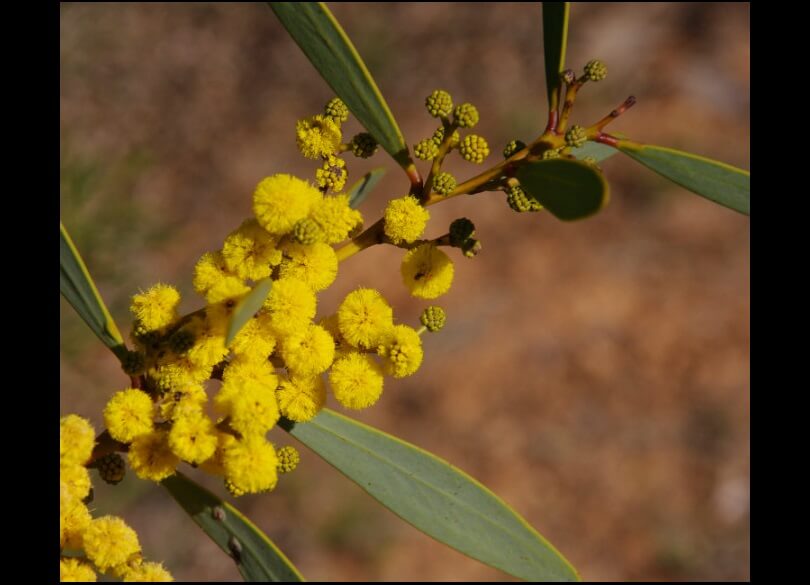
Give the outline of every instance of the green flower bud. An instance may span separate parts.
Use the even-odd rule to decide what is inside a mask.
[[[513,140],[507,144],[503,151],[504,158],[509,158],[517,152],[525,148],[526,144],[519,140]]]
[[[561,152],[557,149],[550,149],[543,152],[542,159],[547,160],[559,158],[561,157]]]
[[[433,159],[438,153],[438,148],[435,142],[431,138],[422,140],[414,146],[414,154],[418,159],[427,161]]]
[[[435,178],[433,184],[433,190],[441,195],[448,195],[456,188],[457,184],[456,179],[449,172],[440,172]]]
[[[483,137],[472,134],[464,137],[459,147],[460,153],[465,160],[478,164],[482,163],[489,154],[489,148],[486,141]]]
[[[339,124],[346,121],[349,115],[349,110],[343,101],[339,98],[335,97],[327,103],[324,109],[325,116],[331,118],[335,123]]]
[[[518,184],[509,188],[507,195],[507,202],[512,210],[519,213],[533,211],[538,211],[543,208],[535,199],[527,196],[524,191]]]
[[[445,133],[445,128],[440,126],[434,133],[431,139],[436,143],[437,147],[440,146],[444,139]],[[449,145],[450,148],[457,148],[460,141],[460,136],[457,130],[453,132]]]
[[[466,258],[473,258],[480,252],[482,247],[480,241],[474,238],[468,238],[464,243],[461,248],[462,252]]]
[[[350,146],[353,153],[356,157],[363,158],[368,158],[376,152],[378,145],[375,139],[368,133],[359,133],[353,137]]]
[[[141,374],[145,368],[145,357],[143,353],[137,351],[127,350],[127,352],[124,356],[121,362],[122,369],[127,375],[134,376]]]
[[[323,229],[313,220],[309,218],[305,218],[298,221],[293,228],[293,239],[300,244],[310,245],[322,241],[324,237]]]
[[[102,480],[109,484],[114,485],[118,484],[125,477],[126,469],[124,459],[117,453],[110,453],[96,460],[94,465],[98,470]]]
[[[584,71],[587,78],[591,81],[596,82],[605,79],[607,72],[607,68],[605,64],[598,60],[590,60],[585,66]]]
[[[449,231],[449,236],[451,246],[459,247],[475,233],[475,227],[472,221],[466,218],[460,218],[455,220],[450,224]]]
[[[344,186],[348,175],[345,160],[330,154],[323,164],[321,169],[316,170],[316,183],[323,189],[330,189],[337,192],[341,190]]]
[[[446,322],[446,313],[440,306],[430,306],[425,309],[420,317],[421,324],[426,327],[429,332],[436,332],[442,329]]]
[[[454,111],[454,117],[457,124],[463,128],[472,128],[479,122],[479,115],[477,109],[471,103],[465,103],[456,107]]]
[[[573,125],[565,134],[566,145],[572,147],[581,147],[587,140],[587,134],[585,128],[578,125]]]
[[[452,99],[449,93],[443,90],[437,89],[430,94],[426,99],[425,103],[427,110],[432,117],[445,117],[449,116],[453,108],[453,104]]]
[[[296,448],[292,446],[286,446],[277,450],[276,454],[278,458],[278,463],[277,468],[280,473],[287,473],[293,471],[297,466],[300,460],[300,455]]]

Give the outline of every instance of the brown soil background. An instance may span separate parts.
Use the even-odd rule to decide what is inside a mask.
[[[379,404],[355,417],[432,451],[470,473],[502,497],[566,555],[587,580],[743,580],[749,578],[749,219],[678,188],[618,155],[602,165],[612,185],[612,203],[588,222],[563,224],[547,214],[514,214],[499,193],[460,198],[433,208],[428,236],[438,235],[459,215],[474,219],[485,249],[474,261],[457,256],[454,289],[439,301],[449,314],[447,329],[425,339],[426,361],[415,377],[389,382]],[[310,177],[316,166],[296,153],[294,120],[317,113],[332,93],[264,4],[61,4],[62,215],[120,326],[128,333],[128,296],[158,281],[175,283],[184,293],[183,310],[199,307],[190,285],[192,265],[250,213],[251,190],[262,177],[281,171]],[[582,91],[574,121],[590,124],[633,93],[639,103],[610,128],[639,140],[684,149],[749,168],[749,15],[747,3],[574,3],[567,63],[577,69],[596,56],[609,64],[610,76]],[[423,110],[423,98],[438,86],[479,107],[481,132],[492,144],[491,164],[510,138],[532,139],[543,128],[546,114],[539,4],[345,4],[332,7],[375,76],[410,145],[429,135],[436,124]],[[265,530],[310,580],[511,580],[506,576],[437,543],[401,521],[310,452],[302,450],[303,464],[270,495],[241,498],[235,503]],[[96,484],[95,513],[119,513],[138,530],[147,557],[165,561],[178,580],[239,580],[237,570],[160,489],[130,475],[119,487]],[[87,416],[101,429],[101,409],[111,393],[127,385],[121,371],[67,304],[61,300],[61,412]],[[426,303],[408,297],[397,276],[401,251],[378,247],[344,263],[337,283],[319,298],[322,312],[332,311],[347,292],[360,284],[382,289],[401,321],[414,324]],[[388,175],[362,209],[368,224],[378,217],[387,199],[405,193],[405,179],[383,152],[367,162],[349,158],[350,181],[376,165],[389,167]],[[461,179],[480,170],[456,158],[448,167]],[[360,131],[353,120],[345,132]]]

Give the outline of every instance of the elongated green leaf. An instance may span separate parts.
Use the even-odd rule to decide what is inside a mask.
[[[378,168],[371,171],[353,185],[347,193],[349,196],[350,207],[355,208],[359,207],[366,198],[381,179],[387,170],[383,168]]]
[[[532,581],[578,581],[578,573],[563,556],[522,518],[498,497],[470,476],[426,451],[392,436],[324,408],[313,420],[298,425],[283,419],[282,427],[405,521],[432,537],[473,558],[517,577]]]
[[[258,282],[251,291],[238,304],[235,308],[228,326],[225,343],[226,347],[230,344],[241,329],[256,313],[261,307],[270,292],[272,285],[272,279],[268,277]]]
[[[601,143],[589,141],[585,143],[582,147],[571,149],[570,153],[578,159],[583,160],[587,157],[591,157],[595,158],[597,162],[601,162],[611,157],[619,152],[617,149]]]
[[[232,506],[182,474],[178,473],[162,481],[163,485],[200,528],[225,552],[233,559],[245,581],[256,582],[300,582],[305,580],[296,568],[264,533]]]
[[[519,168],[516,175],[526,194],[534,198],[558,219],[569,221],[582,219],[594,214],[604,207],[609,202],[609,187],[602,174],[593,167],[582,162],[566,159],[554,159],[526,164]]]
[[[721,162],[666,147],[640,144],[625,140],[620,140],[617,147],[624,153],[659,174],[693,192],[724,206],[744,214],[750,215],[750,173],[746,171]]]
[[[402,134],[375,82],[351,41],[324,3],[316,2],[269,2],[270,6],[283,25],[334,92],[342,99],[358,120],[387,152],[404,167],[412,163]]]
[[[120,357],[125,349],[122,337],[106,306],[101,298],[95,285],[80,255],[66,229],[60,221],[60,292],[65,297],[100,340],[116,354]]]
[[[552,111],[558,107],[557,90],[561,85],[560,74],[565,67],[565,63],[570,6],[570,2],[543,2],[543,26],[545,67],[549,106]]]

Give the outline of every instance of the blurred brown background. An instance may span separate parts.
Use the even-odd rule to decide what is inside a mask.
[[[356,417],[424,447],[467,471],[498,493],[566,555],[586,579],[744,580],[749,577],[749,220],[673,185],[618,155],[602,165],[612,185],[612,204],[588,222],[563,224],[547,214],[514,214],[499,193],[460,198],[433,208],[428,236],[437,236],[459,215],[474,219],[485,249],[474,261],[457,256],[454,289],[439,301],[449,314],[447,329],[425,339],[426,359],[417,376],[388,383],[380,403]],[[252,189],[261,178],[280,171],[310,177],[317,165],[299,156],[294,144],[294,120],[317,113],[332,94],[265,4],[61,4],[61,213],[124,334],[128,334],[128,296],[158,281],[174,283],[184,294],[183,310],[201,306],[190,287],[193,264],[250,214]],[[685,149],[749,168],[749,16],[747,3],[575,3],[572,8],[567,65],[578,70],[595,56],[608,63],[609,77],[583,90],[573,120],[590,124],[633,93],[639,103],[610,128],[639,140]],[[533,4],[344,4],[332,8],[364,56],[411,146],[437,126],[423,109],[423,98],[438,86],[478,106],[492,164],[510,138],[530,139],[540,133],[546,120],[540,6]],[[305,449],[302,465],[271,494],[236,501],[312,580],[510,580],[507,576],[450,550],[409,527]],[[161,490],[130,475],[119,487],[96,484],[96,513],[119,513],[138,530],[147,557],[165,561],[178,580],[239,580],[237,570]],[[100,430],[102,407],[111,393],[127,385],[117,363],[62,300],[61,410],[89,417]],[[401,250],[378,247],[344,263],[337,283],[320,297],[321,314],[332,311],[347,292],[360,284],[381,288],[402,322],[415,324],[425,303],[408,297],[397,275]],[[350,182],[377,165],[391,170],[362,210],[369,224],[378,217],[388,198],[405,193],[407,182],[384,152],[367,162],[349,158]],[[454,157],[448,166],[461,180],[481,170]],[[360,131],[352,119],[345,133]],[[202,480],[223,495],[220,484]]]

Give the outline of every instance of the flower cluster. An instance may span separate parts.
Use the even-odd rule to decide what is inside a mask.
[[[60,560],[60,581],[88,582],[97,580],[97,571],[125,581],[158,582],[174,581],[172,577],[159,563],[144,561],[137,535],[121,518],[113,516],[93,517],[85,502],[89,499],[92,487],[87,466],[91,459],[95,444],[95,431],[88,421],[76,415],[69,415],[60,419],[60,549],[84,554],[80,556],[62,556]]]

